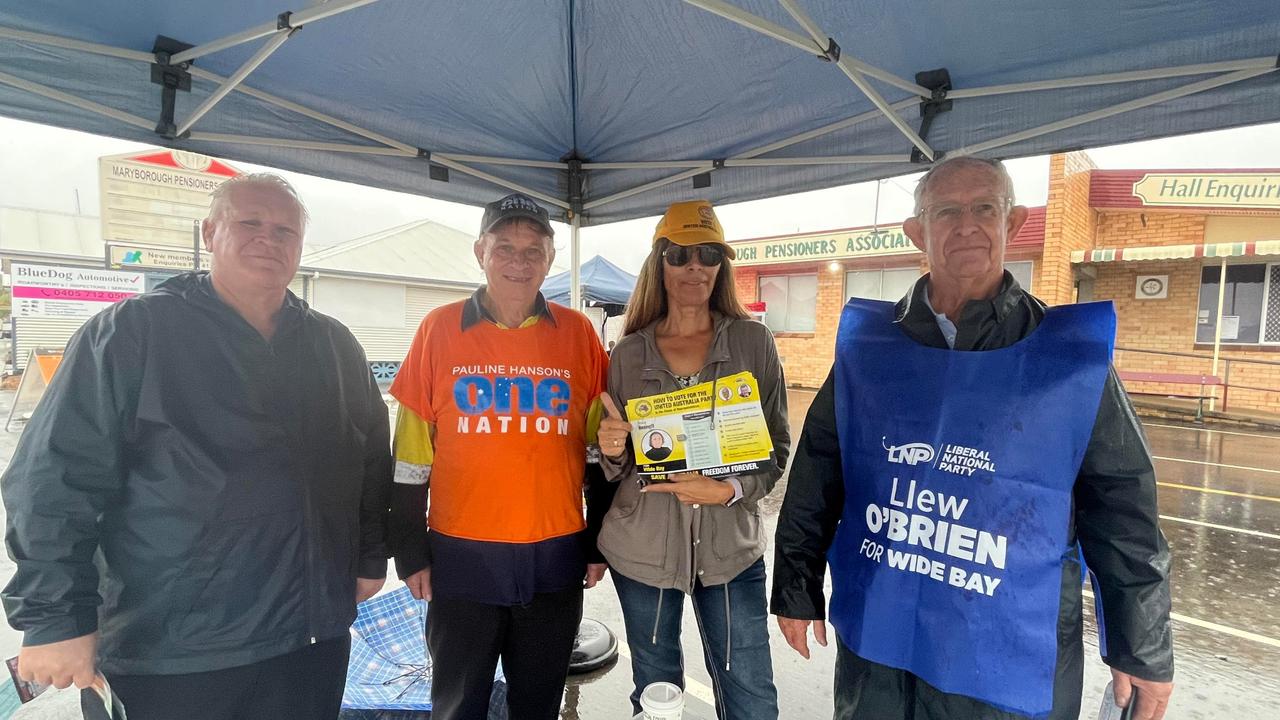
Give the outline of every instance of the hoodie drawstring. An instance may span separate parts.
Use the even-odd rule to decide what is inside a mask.
[[[724,589],[725,617],[726,626],[725,671],[730,673],[731,664],[732,628],[729,583],[727,582],[723,585]]]
[[[651,640],[651,644],[656,645],[656,638],[658,630],[663,599],[664,591],[659,588],[657,607]]]

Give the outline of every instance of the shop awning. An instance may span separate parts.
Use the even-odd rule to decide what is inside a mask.
[[[1090,250],[1077,250],[1072,253],[1072,264],[1078,264],[1185,259],[1280,255],[1280,239],[1267,241],[1127,247],[1123,248],[1101,248]]]

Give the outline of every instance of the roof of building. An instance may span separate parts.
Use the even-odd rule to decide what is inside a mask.
[[[1042,247],[1045,240],[1046,214],[1046,206],[1029,208],[1028,218],[1015,236],[1009,240],[1008,245],[1012,247]]]
[[[476,238],[474,234],[429,220],[419,220],[383,230],[305,254],[300,265],[305,268],[343,272],[479,284],[485,281],[484,274],[475,259],[473,248]],[[550,273],[567,269],[568,252],[557,254]]]
[[[366,235],[304,255],[302,265],[308,268],[421,278],[458,282],[481,283],[485,277],[475,261],[472,249],[475,239],[473,235],[430,220],[419,220]]]
[[[0,252],[9,255],[22,255],[64,257],[68,259],[103,258],[105,253],[99,217],[24,208],[0,207]]]

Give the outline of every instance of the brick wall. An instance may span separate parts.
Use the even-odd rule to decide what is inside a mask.
[[[758,271],[753,268],[734,268],[734,274],[735,284],[739,300],[744,304],[758,301]]]
[[[1042,259],[1036,275],[1036,294],[1049,305],[1070,303],[1075,300],[1073,267],[1070,260],[1072,251],[1090,249],[1093,245],[1096,217],[1089,205],[1090,172],[1095,166],[1084,152],[1051,155],[1049,189],[1046,206],[1045,237]]]
[[[1177,213],[1165,211],[1155,212],[1108,211],[1097,214],[1095,248],[1119,248],[1135,246],[1174,245],[1203,243],[1207,217],[1203,215]]]

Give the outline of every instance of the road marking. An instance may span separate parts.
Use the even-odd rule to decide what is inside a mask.
[[[1248,466],[1244,466],[1206,461],[1159,456],[1152,455],[1153,459],[1173,462],[1177,462],[1212,466],[1266,473],[1280,474],[1280,470]]]
[[[1194,432],[1202,432],[1206,433],[1228,435],[1259,438],[1275,440],[1280,440],[1280,435],[1272,435],[1256,433],[1250,433],[1203,428],[1196,428],[1183,426],[1143,422],[1143,427],[1155,427],[1184,430]]]
[[[1162,482],[1157,482],[1157,485],[1192,491],[1258,500],[1274,502],[1280,502],[1280,497],[1257,495],[1188,485],[1176,483]]]
[[[715,707],[714,691],[711,688],[686,674],[685,679],[685,692],[702,701],[711,707]],[[629,650],[629,646],[624,640],[618,639],[618,653],[630,660],[632,655]]]
[[[1228,526],[1190,519],[1164,515],[1159,515],[1160,519],[1170,521],[1200,526],[1215,529],[1244,534],[1271,539],[1280,540],[1280,534]]]
[[[1247,631],[1171,612],[1169,617],[1176,621],[1265,645],[1276,648],[1280,648],[1280,639],[1272,638]],[[1083,592],[1084,596],[1090,599],[1094,598],[1093,593],[1086,588]]]

